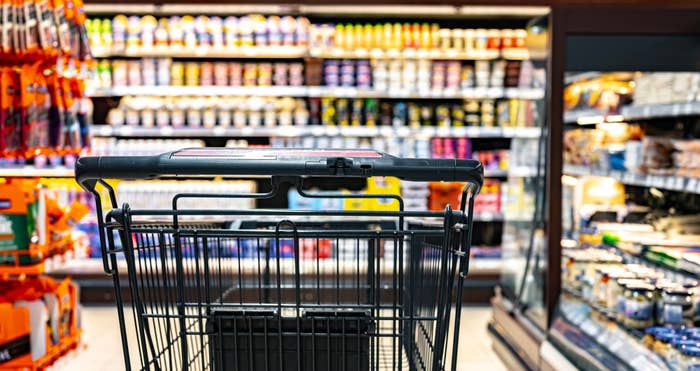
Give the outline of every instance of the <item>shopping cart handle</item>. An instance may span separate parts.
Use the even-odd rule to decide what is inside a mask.
[[[199,148],[197,149],[185,149],[154,156],[120,156],[80,157],[76,163],[76,179],[81,185],[85,185],[87,181],[101,179],[150,179],[167,176],[210,176],[221,175],[238,176],[255,175],[278,176],[337,176],[352,177],[391,176],[410,181],[455,181],[471,183],[474,192],[478,192],[483,182],[483,168],[480,162],[474,160],[397,158],[374,150],[358,150],[273,149],[268,148],[248,149],[220,148]]]

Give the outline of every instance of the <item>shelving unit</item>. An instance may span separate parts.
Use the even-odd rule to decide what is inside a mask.
[[[88,95],[92,97],[117,97],[130,95],[135,96],[228,96],[232,97],[251,96],[274,97],[323,97],[346,98],[375,98],[398,99],[504,99],[504,98],[533,100],[542,99],[544,95],[544,89],[504,88],[473,88],[469,89],[416,92],[406,91],[380,91],[369,89],[362,89],[347,87],[301,86],[244,86],[238,87],[226,86],[126,86],[125,87],[97,88],[88,91]]]
[[[522,60],[529,59],[530,55],[526,49],[506,49],[501,51],[493,50],[467,52],[451,49],[369,49],[359,48],[350,50],[338,48],[321,49],[292,46],[262,47],[244,47],[234,50],[229,49],[224,51],[206,47],[191,49],[172,50],[168,48],[112,50],[97,48],[92,51],[93,57],[98,58],[140,58],[148,57],[157,58],[218,59],[222,58],[233,59],[299,59],[309,57],[317,58],[358,59],[387,59],[391,60],[402,59],[458,60],[493,60],[501,58],[511,60]]]
[[[637,121],[664,118],[684,117],[700,115],[700,102],[696,101],[690,101],[688,102],[649,104],[624,106],[617,112],[612,112],[594,109],[576,110],[565,112],[564,117],[564,122],[568,124],[578,123],[583,125],[606,122]]]
[[[411,128],[405,127],[398,128],[382,126],[371,127],[363,126],[356,127],[350,126],[298,126],[276,127],[251,127],[235,128],[231,127],[197,128],[182,127],[178,128],[169,127],[153,128],[122,126],[97,125],[93,127],[92,132],[93,136],[106,137],[116,136],[123,137],[277,137],[335,136],[339,135],[349,137],[373,137],[377,136],[390,137],[458,137],[481,138],[537,138],[541,132],[541,128],[459,127],[440,128],[432,127]]]
[[[564,164],[563,174],[573,176],[593,176],[610,177],[624,184],[629,185],[645,187],[652,187],[660,189],[700,194],[700,178],[686,177],[667,175],[658,175],[642,174],[633,172],[614,170],[599,170],[584,166]]]

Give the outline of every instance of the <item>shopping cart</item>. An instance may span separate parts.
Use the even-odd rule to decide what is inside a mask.
[[[467,273],[474,199],[483,181],[483,168],[477,161],[442,159],[402,159],[371,150],[187,149],[156,156],[130,157],[82,157],[76,162],[77,181],[95,196],[104,270],[113,278],[126,369],[139,362],[141,370],[456,370],[462,287]],[[170,210],[136,210],[125,204],[118,208],[114,190],[104,179],[152,179],[168,176],[271,176],[270,192],[220,195],[189,192],[173,196]],[[447,206],[444,212],[406,211],[401,196],[386,194],[309,193],[302,185],[305,177],[362,177],[391,176],[410,181],[465,181],[459,211]],[[287,183],[308,198],[379,199],[397,204],[395,211],[334,210],[182,209],[183,199],[226,198],[270,199],[281,193]],[[131,315],[121,293],[123,288],[131,298]],[[128,339],[135,326],[135,341]],[[103,214],[103,201],[111,210]]]

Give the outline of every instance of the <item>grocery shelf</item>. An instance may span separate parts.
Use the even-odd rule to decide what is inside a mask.
[[[592,124],[606,122],[618,122],[628,120],[644,120],[671,117],[693,116],[700,115],[700,101],[689,102],[667,103],[631,105],[620,108],[619,112],[612,112],[604,110],[590,109],[573,110],[564,113],[564,123]]]
[[[632,105],[623,107],[620,113],[627,120],[633,120],[650,119],[668,117],[674,117],[700,115],[700,102],[694,102],[673,103],[657,104]]]
[[[136,48],[121,50],[114,50],[102,47],[96,47],[91,50],[93,57],[98,58],[140,57],[183,58],[191,59],[196,58],[227,58],[234,59],[238,58],[283,59],[297,59],[308,57],[337,59],[387,59],[391,60],[402,59],[460,60],[493,60],[501,58],[515,60],[522,60],[531,58],[527,49],[484,50],[464,51],[453,49],[416,49],[412,48],[398,49],[377,49],[357,48],[353,49],[331,48],[308,48],[300,46],[274,46],[264,47],[260,46],[231,48],[227,47],[220,48],[206,47],[189,48],[165,46],[146,49]]]
[[[96,47],[91,50],[93,57],[98,58],[121,57],[144,57],[177,58],[233,58],[290,59],[302,58],[307,55],[307,49],[303,47],[293,46],[258,47],[222,48],[200,47],[193,49],[181,47],[167,47],[157,47],[150,49],[139,49],[113,50]]]
[[[501,58],[501,53],[497,50],[460,51],[455,49],[449,49],[445,50],[439,49],[415,49],[411,48],[399,49],[371,49],[361,48],[353,49],[331,48],[325,49],[313,48],[309,50],[309,56],[320,58],[364,59],[425,59],[448,60],[491,60]]]
[[[92,128],[92,136],[107,137],[115,136],[122,137],[245,137],[293,137],[326,136],[365,137],[383,136],[388,137],[458,137],[481,138],[537,138],[541,133],[541,129],[536,127],[520,128],[480,127],[424,127],[418,128],[379,126],[374,127],[360,126],[294,126],[272,127],[244,127],[240,128],[232,127],[194,128],[184,127],[174,128],[169,126],[148,128],[142,127],[97,125]]]
[[[638,369],[640,365],[644,365],[644,370],[669,370],[669,366],[660,355],[644,345],[641,340],[642,333],[638,331],[628,331],[614,321],[608,319],[598,313],[586,303],[570,294],[565,294],[560,297],[559,314],[553,322],[550,339],[570,360],[574,360],[577,366],[583,369],[597,370],[616,369]]]
[[[505,98],[534,100],[544,98],[544,89],[534,88],[472,88],[457,90],[433,90],[420,92],[406,91],[382,91],[349,87],[299,86],[243,86],[239,87],[227,86],[123,86],[125,87],[96,88],[88,90],[87,95],[93,97],[112,97],[132,95],[137,96],[236,96],[240,97],[251,96],[280,97],[322,97],[326,96],[340,98],[378,98],[401,99],[494,99]]]
[[[563,174],[573,176],[593,176],[610,177],[624,184],[629,185],[645,187],[654,187],[654,188],[700,194],[700,178],[688,177],[669,175],[660,175],[642,174],[628,171],[612,170],[602,170],[596,169],[586,166],[564,164]]]
[[[580,121],[593,123],[604,122],[606,116],[609,116],[609,112],[605,110],[593,109],[576,109],[574,110],[564,112],[564,116],[563,120],[565,124],[566,123],[574,124]]]
[[[31,166],[11,166],[7,167],[0,167],[0,177],[44,177],[48,178],[69,177],[73,177],[74,175],[73,168],[61,166],[62,167],[44,167],[46,168]]]

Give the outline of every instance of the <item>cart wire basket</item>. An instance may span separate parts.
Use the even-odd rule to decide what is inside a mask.
[[[76,164],[76,181],[95,196],[104,271],[113,278],[126,369],[159,370],[456,370],[463,281],[467,275],[474,199],[483,182],[483,168],[477,161],[445,159],[402,159],[371,150],[207,149],[187,149],[155,156],[121,157],[81,157]],[[407,211],[400,195],[312,193],[303,189],[304,178],[391,176],[410,181],[465,181],[459,211],[448,206],[443,212]],[[270,192],[230,194],[182,193],[172,196],[172,209],[131,209],[126,202],[119,208],[114,190],[105,179],[145,179],[212,176],[270,176]],[[183,199],[240,198],[263,199],[274,198],[287,183],[305,198],[387,199],[399,206],[378,211],[347,210],[183,209]],[[127,334],[134,329],[127,319],[134,321],[136,337]],[[130,303],[122,295],[122,289],[129,293]]]

